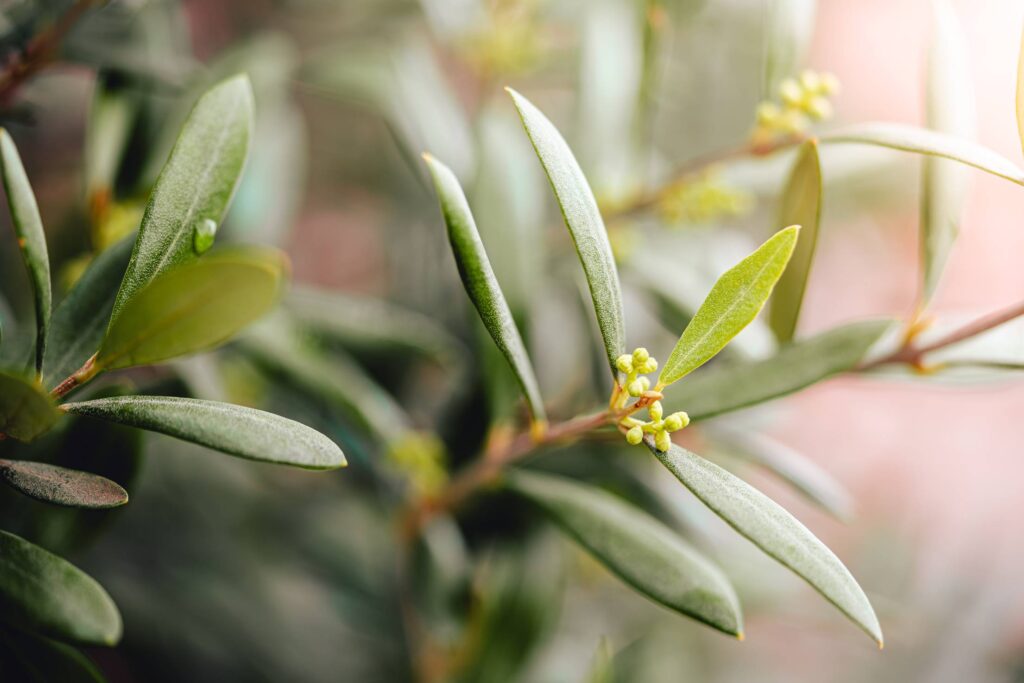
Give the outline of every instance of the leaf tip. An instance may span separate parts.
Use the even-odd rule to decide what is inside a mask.
[[[745,640],[745,636],[744,631],[740,630],[735,633],[735,636],[737,640],[737,641],[742,642]]]

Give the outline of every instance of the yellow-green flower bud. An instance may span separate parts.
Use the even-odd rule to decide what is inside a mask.
[[[664,421],[665,429],[670,432],[678,431],[688,426],[690,421],[687,412],[677,412],[668,416]]]
[[[787,78],[780,83],[780,96],[784,104],[791,107],[799,106],[804,97],[803,90],[795,79],[791,78]]]
[[[630,396],[634,397],[638,397],[642,395],[645,390],[643,384],[642,380],[636,380],[627,385],[627,391]]]
[[[640,369],[640,372],[645,373],[651,373],[655,372],[658,368],[658,364],[657,360],[652,357],[648,358]]]
[[[760,125],[770,128],[774,126],[778,120],[782,112],[776,103],[768,101],[760,102],[756,111],[757,120]]]
[[[641,426],[634,426],[629,429],[626,434],[626,440],[631,445],[637,445],[643,440],[643,431]]]
[[[819,96],[811,98],[807,104],[805,109],[812,118],[820,120],[831,118],[833,111],[832,106],[828,99]]]
[[[799,110],[793,110],[786,111],[779,123],[779,129],[783,132],[789,134],[795,134],[802,133],[808,126],[807,117]]]
[[[643,347],[638,347],[633,351],[632,360],[635,366],[642,366],[651,357],[647,349]]]
[[[834,74],[828,73],[823,73],[820,77],[820,87],[819,92],[824,95],[829,96],[837,94],[840,89],[840,83],[838,79]]]
[[[650,417],[653,421],[657,421],[662,419],[663,413],[663,407],[660,401],[654,401],[648,408],[648,412]]]
[[[649,378],[645,376],[641,376],[637,381],[641,383],[643,390],[644,391],[640,393],[646,392],[650,387],[650,382],[651,382]]]
[[[659,431],[655,436],[655,443],[656,447],[659,451],[666,452],[670,449],[671,443],[671,439],[668,432],[664,431]]]
[[[624,354],[617,357],[615,364],[618,370],[624,373],[631,373],[633,370],[633,362],[631,354]]]
[[[822,84],[822,79],[819,74],[811,70],[805,70],[801,73],[799,83],[807,94],[815,94],[821,92]]]

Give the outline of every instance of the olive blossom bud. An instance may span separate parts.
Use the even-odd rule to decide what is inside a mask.
[[[833,108],[830,102],[825,97],[813,97],[807,104],[806,109],[807,113],[813,118],[820,120],[831,118],[833,112]]]
[[[639,347],[633,351],[632,360],[635,366],[642,366],[651,357],[647,349],[643,347]]]
[[[823,73],[820,77],[821,82],[819,92],[824,95],[834,95],[838,93],[840,89],[840,84],[838,79],[833,73]]]
[[[799,106],[804,96],[803,90],[795,79],[791,78],[787,78],[781,82],[779,91],[781,99],[787,106]]]
[[[685,412],[677,412],[668,416],[664,421],[665,429],[670,432],[678,431],[686,427],[690,422],[688,414]]]
[[[645,373],[652,373],[658,369],[658,364],[657,360],[651,357],[645,361],[643,365],[640,369],[640,372]]]
[[[819,74],[811,70],[804,70],[800,75],[800,84],[806,93],[813,94],[820,92],[822,87],[822,79]]]
[[[650,387],[650,378],[643,376],[638,378],[638,380],[641,384],[643,388],[643,392],[646,392]]]
[[[642,395],[645,390],[643,382],[639,379],[630,383],[627,387],[627,391],[630,396],[634,397],[638,397]]]
[[[633,372],[633,364],[631,355],[627,354],[623,354],[618,357],[615,362],[616,368],[620,371],[627,374]]]
[[[766,101],[760,103],[757,108],[756,113],[758,123],[767,127],[773,127],[777,122],[781,115],[781,111],[778,105],[773,102]]]
[[[634,426],[629,429],[626,434],[626,440],[631,445],[637,445],[643,440],[643,431],[641,426]]]
[[[655,446],[659,451],[666,452],[670,449],[671,443],[671,439],[668,432],[664,431],[660,431],[655,436]]]
[[[663,415],[663,407],[660,401],[654,401],[648,408],[648,412],[651,420],[656,421],[661,420]]]

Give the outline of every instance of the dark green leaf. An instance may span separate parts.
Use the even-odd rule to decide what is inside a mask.
[[[1009,160],[994,151],[971,141],[934,131],[905,124],[872,122],[850,126],[823,135],[818,139],[821,144],[840,143],[869,144],[914,153],[936,156],[954,160],[1019,184],[1024,184],[1024,171]]]
[[[165,434],[243,458],[314,469],[333,469],[347,465],[341,450],[331,440],[305,425],[267,412],[220,402],[182,398],[154,396],[128,396],[63,404],[63,409],[70,413],[84,415]]]
[[[64,641],[94,645],[115,645],[121,637],[122,624],[119,612],[108,594],[96,581],[65,560],[13,534],[0,530],[0,618],[12,626]]]
[[[0,434],[5,434],[21,441],[31,441],[41,434],[49,430],[56,422],[60,416],[52,400],[36,382],[18,376],[0,372]]]
[[[936,131],[970,140],[975,134],[974,95],[970,79],[963,36],[952,8],[946,0],[939,0],[933,4],[934,18],[928,59],[926,101],[926,116],[928,127]],[[926,155],[924,160],[921,205],[921,234],[923,289],[923,304],[935,291],[958,233],[966,197],[968,176],[966,167],[949,160]]]
[[[794,336],[812,264],[818,237],[822,196],[822,179],[817,144],[813,139],[803,144],[783,192],[777,225],[801,225],[799,239],[788,266],[777,284],[769,312],[769,324],[780,342],[790,342]]]
[[[890,325],[891,321],[865,321],[844,326],[783,347],[777,354],[767,359],[732,363],[711,368],[692,377],[672,390],[670,397],[672,404],[689,413],[691,419],[698,420],[768,401],[794,392],[831,376],[854,368]]]
[[[712,358],[756,317],[771,294],[774,286],[782,274],[794,250],[800,230],[799,226],[791,226],[778,232],[751,254],[721,276],[712,288],[706,299],[685,329],[662,370],[658,382],[659,386],[671,385]]]
[[[153,363],[217,346],[230,338],[244,327],[269,312],[277,303],[287,267],[285,256],[276,250],[256,247],[238,247],[217,253],[167,271],[137,293],[108,329],[97,357],[96,367],[106,370]]]
[[[52,320],[44,365],[44,386],[52,387],[80,368],[102,343],[117,292],[131,254],[134,241],[133,237],[128,237],[99,254],[54,312]]]
[[[20,460],[14,461],[0,459],[0,479],[27,496],[46,502],[69,507],[90,508],[109,508],[127,504],[129,495],[120,485],[99,475],[44,463]]]
[[[239,180],[247,156],[253,116],[253,98],[250,84],[246,76],[235,76],[214,87],[199,100],[185,124],[153,191],[142,220],[133,253],[115,302],[110,325],[114,325],[131,299],[165,270],[196,258],[193,233],[204,221],[221,222]]]
[[[564,478],[519,470],[506,476],[507,486],[537,503],[571,536],[624,581],[656,602],[729,634],[742,637],[742,620],[738,599],[724,574],[663,524],[611,494]]]
[[[0,629],[0,680],[22,683],[104,683],[105,679],[88,657],[74,647],[13,629]]]
[[[489,261],[467,201],[458,180],[449,168],[429,155],[424,155],[435,184],[453,252],[463,284],[485,327],[513,370],[525,396],[533,419],[539,423],[546,420],[543,402],[532,365],[516,324]]]
[[[45,235],[36,200],[15,144],[6,130],[0,128],[0,169],[14,227],[23,260],[27,268],[33,289],[37,330],[35,368],[41,375],[52,304],[50,267]]]
[[[595,199],[583,173],[566,142],[552,123],[528,99],[508,88],[529,136],[550,181],[585,272],[604,344],[613,376],[617,376],[615,361],[625,350],[625,338],[623,308],[618,275],[606,230]]]
[[[804,526],[789,513],[757,490],[720,467],[676,445],[664,453],[651,445],[650,449],[664,466],[685,486],[722,519],[766,553],[800,576],[866,632],[881,646],[883,642],[882,632],[873,608],[859,585],[839,559]]]

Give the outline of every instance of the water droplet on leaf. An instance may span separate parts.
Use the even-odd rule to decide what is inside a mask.
[[[207,218],[197,222],[194,226],[193,231],[193,245],[194,249],[198,254],[202,254],[209,250],[214,244],[217,228],[217,223],[211,219]]]

